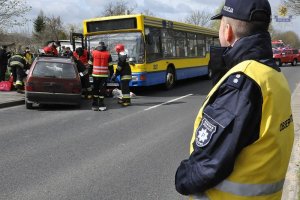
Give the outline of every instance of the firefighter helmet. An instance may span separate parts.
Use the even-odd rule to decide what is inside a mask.
[[[123,44],[117,44],[115,48],[116,52],[119,53],[124,51],[124,49],[125,49]]]

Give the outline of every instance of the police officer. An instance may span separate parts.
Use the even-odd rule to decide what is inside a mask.
[[[23,93],[24,85],[23,79],[26,77],[26,73],[25,73],[28,68],[28,64],[22,52],[19,52],[11,57],[8,62],[9,62],[8,65],[11,69],[13,77],[13,83],[18,93]]]
[[[112,80],[114,80],[116,76],[120,75],[121,82],[122,98],[117,102],[119,103],[123,106],[127,106],[131,105],[130,91],[129,84],[132,78],[131,68],[128,62],[127,61],[127,54],[125,53],[125,49],[123,44],[117,44],[115,48],[115,49],[118,54],[118,61],[116,70],[112,77]]]
[[[112,60],[112,58],[110,54],[106,49],[105,43],[103,42],[99,42],[99,44],[92,53],[92,55],[91,59],[89,63],[93,66],[92,72],[93,82],[93,95],[92,110],[97,111],[104,111],[106,110],[106,106],[104,103],[104,99],[106,88],[106,82],[108,78],[109,72],[108,68],[109,64]]]
[[[219,34],[220,43],[224,50],[219,56],[223,57],[221,64],[229,70],[216,84],[209,93],[195,120],[193,134],[190,145],[190,157],[180,163],[175,176],[175,185],[178,192],[184,195],[190,195],[192,199],[229,200],[246,200],[255,199],[266,200],[281,199],[283,185],[292,149],[294,134],[294,127],[291,109],[291,95],[287,81],[280,69],[275,63],[272,56],[271,38],[268,29],[271,18],[271,8],[268,0],[226,0],[221,13],[211,19],[221,19]]]

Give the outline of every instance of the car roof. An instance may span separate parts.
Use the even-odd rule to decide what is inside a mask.
[[[68,57],[64,57],[48,56],[44,56],[42,57],[38,57],[37,60],[38,61],[50,62],[54,62],[65,63],[74,64],[74,60],[72,58]]]

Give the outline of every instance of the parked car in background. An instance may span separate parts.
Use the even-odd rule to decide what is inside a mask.
[[[77,70],[77,66],[72,58],[62,57],[40,56],[36,58],[31,67],[25,84],[25,104],[27,109],[33,108],[33,103],[42,104],[66,104],[75,105],[79,107],[81,103],[81,94],[82,90],[80,78],[79,74]]]
[[[273,58],[275,59],[276,63],[278,66],[282,66],[282,64],[287,63],[291,63],[292,66],[296,66],[299,61],[300,61],[300,57],[299,50],[295,49],[273,49]]]

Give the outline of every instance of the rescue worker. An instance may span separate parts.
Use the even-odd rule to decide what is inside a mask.
[[[106,88],[106,81],[108,77],[109,73],[108,67],[110,62],[112,61],[112,58],[110,54],[106,49],[105,43],[103,42],[99,42],[99,46],[96,47],[92,54],[91,60],[88,62],[93,66],[92,70],[93,84],[93,95],[92,110],[97,111],[104,111],[106,110],[106,106],[104,103],[104,99]]]
[[[91,92],[92,90],[89,80],[89,71],[88,56],[89,58],[88,52],[87,50],[82,48],[83,47],[79,47],[73,52],[73,56],[77,62],[79,66],[83,66],[83,69],[79,70],[79,72],[81,72],[82,93],[82,97],[85,98],[89,99],[92,98]]]
[[[31,52],[29,47],[27,47],[25,48],[24,57],[26,58],[27,62],[29,65],[30,67],[33,61],[33,54]]]
[[[56,42],[54,41],[50,42],[49,41],[48,45],[43,48],[45,54],[51,55],[58,56],[58,52],[57,47],[61,46],[60,45],[60,44],[57,40]]]
[[[117,102],[119,103],[123,106],[127,106],[131,105],[130,89],[129,84],[132,78],[131,68],[128,62],[127,61],[127,55],[125,52],[125,48],[123,44],[117,44],[115,48],[116,51],[118,55],[118,61],[116,70],[111,79],[114,81],[115,77],[119,75],[120,75],[121,84],[122,98]]]
[[[0,48],[0,81],[5,81],[5,75],[7,70],[7,66],[9,57],[9,55],[7,51],[7,47],[8,46],[4,45]]]
[[[190,145],[190,157],[180,163],[175,176],[175,185],[178,192],[184,195],[190,195],[191,199],[230,200],[248,200],[252,199],[269,200],[280,200],[294,140],[294,126],[291,108],[291,94],[287,80],[273,59],[272,54],[271,38],[268,29],[271,19],[271,8],[268,0],[226,0],[224,6],[219,15],[212,17],[212,19],[221,19],[219,34],[220,43],[224,49],[219,56],[223,57],[219,65],[228,68],[227,72],[210,91],[199,112],[194,124],[194,130]]]
[[[28,64],[22,52],[19,52],[11,57],[9,60],[8,66],[10,67],[12,72],[13,78],[13,84],[17,90],[18,93],[23,93],[24,91],[24,81],[23,81],[26,76],[26,73],[25,73],[28,68]]]

